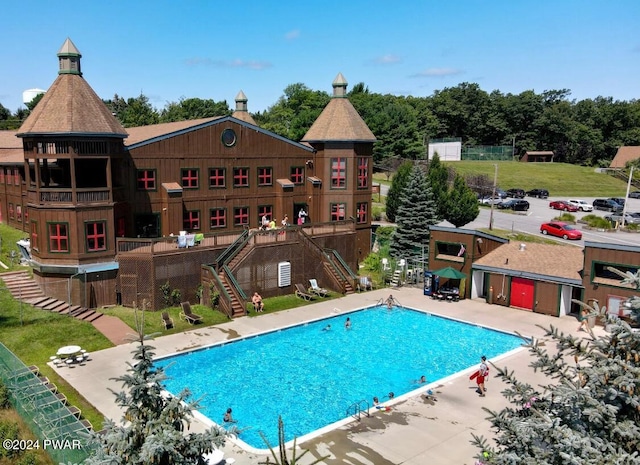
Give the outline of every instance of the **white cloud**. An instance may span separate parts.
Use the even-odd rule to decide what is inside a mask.
[[[422,77],[440,77],[458,75],[463,73],[463,71],[458,69],[452,68],[430,68],[410,76],[411,77],[421,78]]]
[[[375,58],[373,63],[386,65],[387,64],[394,64],[399,63],[402,61],[400,57],[396,55],[392,54],[387,54]]]
[[[294,40],[299,38],[301,33],[300,34],[300,30],[296,29],[295,29],[291,31],[290,31],[285,34],[285,39],[288,40]]]
[[[245,68],[257,70],[263,70],[272,67],[272,63],[264,61],[257,61],[253,60],[247,61],[239,59],[229,60],[231,61],[215,60],[208,58],[195,57],[186,59],[184,61],[187,66],[211,66],[223,68]]]

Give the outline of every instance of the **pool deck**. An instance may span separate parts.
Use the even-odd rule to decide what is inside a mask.
[[[473,464],[477,451],[471,443],[471,433],[492,437],[485,409],[499,410],[508,404],[500,393],[503,387],[501,380],[490,377],[487,383],[487,396],[481,399],[475,392],[476,385],[464,374],[429,386],[436,396],[437,402],[426,400],[417,395],[394,398],[391,411],[380,411],[298,444],[302,448],[310,451],[298,464],[305,465],[322,456],[330,456],[322,463],[331,464],[345,463],[355,465],[424,465]],[[455,303],[435,301],[425,296],[420,288],[403,287],[396,289],[384,289],[365,292],[276,313],[237,319],[217,326],[196,328],[188,332],[158,337],[150,343],[158,356],[181,352],[310,320],[331,316],[375,304],[392,293],[401,305],[426,310],[432,313],[536,338],[544,344],[543,331],[535,325],[554,326],[566,333],[587,335],[575,332],[579,322],[573,317],[558,318],[487,304],[482,300],[465,300]],[[92,353],[89,361],[82,365],[56,368],[57,372],[106,417],[119,421],[122,416],[111,390],[119,392],[123,387],[112,379],[125,373],[136,343],[127,343],[116,347]],[[500,359],[496,365],[514,370],[520,380],[536,385],[543,379],[528,366],[532,359],[528,352],[523,350]],[[237,465],[254,465],[265,460],[267,456],[244,450],[230,440],[224,448],[226,458],[234,458]],[[191,430],[202,431],[206,426],[196,419]],[[595,328],[596,334],[602,334],[602,328]],[[429,378],[429,370],[426,366],[424,372]]]

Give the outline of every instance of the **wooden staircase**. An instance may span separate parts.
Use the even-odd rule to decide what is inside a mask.
[[[14,271],[0,274],[0,278],[5,284],[7,288],[15,299],[44,310],[61,314],[67,314],[77,319],[89,322],[93,322],[104,315],[100,312],[76,305],[69,306],[67,302],[45,296],[41,289],[32,277],[25,271]]]
[[[247,313],[244,304],[241,300],[237,298],[236,294],[229,283],[227,278],[226,273],[222,272],[218,274],[219,279],[228,295],[235,297],[231,299],[231,318],[235,318],[241,316],[245,316]]]

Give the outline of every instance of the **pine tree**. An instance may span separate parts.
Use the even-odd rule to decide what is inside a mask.
[[[88,465],[153,464],[157,465],[206,464],[203,454],[210,453],[214,447],[223,446],[228,435],[236,431],[227,432],[223,427],[215,426],[203,433],[187,433],[197,403],[187,403],[190,395],[187,389],[177,396],[164,396],[162,383],[166,378],[163,368],[153,366],[153,347],[146,344],[141,322],[138,326],[139,344],[134,353],[135,365],[129,364],[128,373],[115,379],[122,382],[125,390],[119,393],[115,393],[117,405],[124,409],[124,415],[120,426],[109,420],[107,422],[104,434],[95,435],[94,439],[97,443],[96,453],[83,462]]]
[[[483,451],[477,456],[481,464],[640,464],[640,336],[627,323],[616,316],[607,314],[606,308],[574,301],[588,310],[590,316],[600,316],[607,324],[607,334],[586,341],[562,333],[552,327],[545,332],[557,345],[557,353],[550,354],[535,342],[528,347],[535,358],[531,366],[549,377],[549,384],[536,388],[520,381],[506,369],[498,369],[498,375],[509,386],[502,392],[512,405],[499,412],[489,412],[492,426],[496,431],[495,446],[490,445],[488,440],[474,435],[473,443]],[[640,291],[640,273],[625,273],[609,268],[624,278],[620,283],[632,285]],[[632,309],[631,318],[640,322],[640,298],[635,296],[625,302]]]
[[[446,166],[442,164],[437,153],[434,153],[429,163],[428,173],[427,175],[432,189],[435,202],[437,206],[438,218],[445,219],[447,210],[447,202],[449,186],[449,172]]]
[[[406,162],[399,166],[393,177],[392,183],[387,194],[385,206],[385,214],[389,222],[396,222],[396,215],[401,202],[401,194],[408,181],[413,166],[413,162]]]
[[[391,255],[396,258],[408,257],[423,254],[428,256],[428,249],[430,233],[429,227],[438,223],[437,213],[432,191],[428,180],[419,166],[414,166],[410,174],[407,184],[401,193],[400,202],[396,219],[397,228],[393,235],[390,248]]]
[[[468,186],[464,178],[460,175],[456,174],[453,186],[445,202],[446,207],[444,219],[445,219],[457,228],[463,226],[476,219],[479,214],[479,210],[478,201],[476,195]]]

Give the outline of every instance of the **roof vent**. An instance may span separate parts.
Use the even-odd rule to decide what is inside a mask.
[[[519,247],[519,251],[525,251],[526,249],[526,244],[522,243],[521,243]]]

